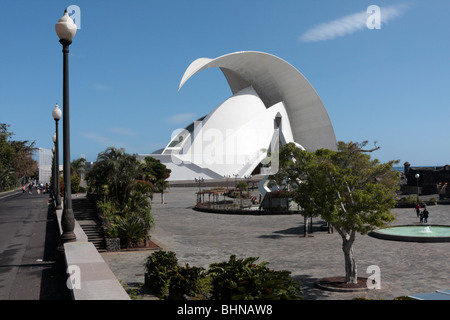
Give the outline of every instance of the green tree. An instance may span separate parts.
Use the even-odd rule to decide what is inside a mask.
[[[80,158],[72,161],[71,166],[71,170],[72,174],[76,174],[81,177],[83,177],[83,176],[86,171],[86,161],[84,158]]]
[[[164,204],[164,190],[170,187],[170,186],[169,182],[163,179],[158,179],[160,180],[156,180],[154,184],[154,190],[157,192],[161,193],[161,204]]]
[[[123,148],[119,149],[111,147],[98,155],[96,163],[92,170],[89,173],[89,185],[97,195],[102,196],[107,195],[110,200],[114,201],[118,209],[123,209],[127,202],[128,197],[139,183],[139,178],[142,174],[143,167],[141,163],[137,158],[136,155],[127,154]]]
[[[71,176],[71,192],[74,194],[79,192],[80,190],[80,185],[81,179],[79,175],[75,174]]]
[[[280,153],[280,169],[277,174],[278,178],[283,177],[288,181],[294,193],[294,199],[306,213],[319,216],[332,225],[342,238],[345,261],[345,283],[357,283],[357,266],[354,255],[353,247],[356,237],[356,233],[365,234],[394,220],[394,216],[391,211],[395,204],[395,193],[398,187],[399,175],[392,167],[399,161],[390,161],[386,163],[381,163],[376,159],[372,161],[367,153],[379,149],[364,150],[367,142],[359,143],[351,143],[338,142],[337,151],[322,149],[312,152],[302,151],[293,144],[284,145]]]
[[[170,177],[171,170],[169,169],[163,164],[158,160],[151,157],[146,157],[144,160],[144,164],[142,178],[143,180],[151,182],[153,186],[153,191],[161,193],[161,203],[164,203],[164,190],[170,187],[169,181],[165,180]]]
[[[126,241],[127,247],[142,239],[147,242],[149,232],[154,223],[151,213],[151,205],[149,199],[152,195],[152,186],[148,181],[140,180],[144,174],[144,163],[138,160],[136,155],[127,154],[124,149],[118,149],[110,147],[98,155],[96,163],[88,175],[89,185],[91,189],[101,200],[98,205],[104,215],[111,230],[109,234],[118,233],[120,237]]]
[[[37,164],[35,160],[32,159],[33,154],[36,149],[34,146],[35,142],[12,140],[13,133],[8,130],[9,125],[0,122],[0,191],[14,187],[20,180],[23,180],[27,177],[31,176],[37,168]]]

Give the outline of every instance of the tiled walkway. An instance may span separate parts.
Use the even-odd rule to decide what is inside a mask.
[[[315,231],[310,238],[303,238],[303,217],[299,215],[273,216],[253,216],[223,215],[198,212],[191,209],[195,201],[196,188],[171,188],[165,196],[165,204],[160,204],[159,194],[155,196],[151,209],[157,226],[152,232],[152,240],[165,249],[176,252],[180,264],[188,263],[192,266],[208,267],[210,263],[226,260],[233,254],[240,258],[252,256],[268,262],[270,268],[278,270],[289,270],[294,277],[302,282],[304,299],[350,299],[357,296],[364,296],[375,299],[390,299],[400,296],[450,289],[450,243],[418,243],[398,242],[376,239],[366,235],[358,235],[354,247],[359,276],[368,278],[367,268],[372,265],[377,265],[381,272],[381,289],[355,293],[330,292],[314,288],[314,282],[321,278],[344,275],[344,261],[341,238],[337,233],[329,234],[325,231]],[[119,279],[132,287],[144,282],[144,264],[151,251],[131,251],[127,252],[101,254]],[[429,206],[430,217],[429,224],[450,224],[450,205]],[[414,224],[419,222],[413,209],[393,209],[397,218],[393,225]],[[319,227],[319,219],[315,218],[314,225]]]

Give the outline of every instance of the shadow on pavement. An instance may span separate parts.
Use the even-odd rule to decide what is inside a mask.
[[[43,261],[54,262],[48,265],[48,268],[42,269],[42,275],[40,295],[40,300],[71,300],[71,294],[66,285],[67,276],[66,276],[64,260],[57,252],[57,248],[60,239],[58,221],[57,222],[56,212],[53,206],[49,203],[47,215],[46,232],[44,254]]]

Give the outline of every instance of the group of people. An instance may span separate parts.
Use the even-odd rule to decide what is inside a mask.
[[[424,204],[424,208],[421,212],[421,208],[420,204],[417,204],[416,208],[415,208],[417,216],[420,220],[418,221],[421,223],[427,223],[428,221],[429,213],[425,205]]]
[[[43,184],[40,184],[36,185],[36,193],[39,194],[42,192],[43,194],[47,193],[49,188],[48,184],[47,184],[44,186]],[[24,184],[22,187],[22,193],[26,193],[25,192],[28,188],[28,193],[31,194],[32,194],[33,188],[33,184],[31,183],[29,183],[27,188]]]

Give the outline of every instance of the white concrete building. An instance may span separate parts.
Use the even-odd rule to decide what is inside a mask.
[[[190,124],[170,141],[165,148],[150,156],[159,160],[172,170],[169,180],[193,180],[200,177],[205,179],[222,178],[226,175],[243,177],[251,174],[260,163],[270,164],[267,174],[277,170],[276,152],[280,144],[295,142],[299,147],[311,151],[321,148],[336,149],[336,139],[332,125],[323,103],[311,85],[300,72],[287,62],[275,56],[261,52],[236,52],[213,59],[201,58],[192,62],[183,75],[179,89],[195,74],[207,68],[216,67],[220,68],[227,80],[233,95],[207,115]]]

